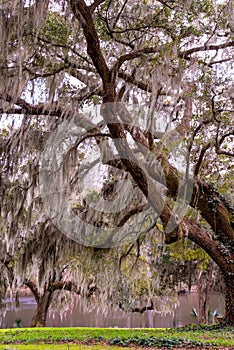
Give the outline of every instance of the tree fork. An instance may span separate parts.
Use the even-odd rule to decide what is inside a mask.
[[[230,241],[232,247],[233,243],[234,234],[232,225],[233,217],[223,201],[217,201],[215,211],[211,216],[209,203],[210,199],[214,199],[215,195],[209,189],[206,185],[198,181],[194,187],[194,196],[195,200],[193,205],[197,206],[205,220],[210,224],[217,237],[214,240],[207,232],[194,222],[185,218],[173,233],[168,241],[169,244],[180,237],[179,231],[186,235],[193,241],[202,247],[218,265],[222,271],[228,271],[228,276],[233,273],[233,263],[231,263],[233,255],[231,251],[225,247],[226,242]],[[73,11],[76,17],[82,25],[87,43],[87,51],[93,62],[103,82],[104,93],[103,98],[104,103],[110,102],[114,103],[117,99],[115,89],[115,82],[116,72],[111,72],[108,67],[101,51],[98,36],[91,15],[88,8],[83,0],[70,0]],[[123,127],[120,122],[118,125],[115,114],[106,116],[104,112],[104,118],[108,125],[112,137],[120,139],[117,149],[125,154],[132,155],[125,138]],[[149,200],[151,205],[158,210],[157,203],[158,198],[155,198],[148,189],[146,183],[141,178],[142,173],[133,164],[136,158],[132,157],[131,160],[120,159],[146,197],[149,194]],[[233,288],[231,280],[225,275],[226,291],[226,317],[228,322],[234,324],[234,312],[233,308],[230,304],[234,299]],[[182,58],[186,58],[193,53],[213,49],[213,46],[206,47],[202,46],[188,50],[180,54]],[[165,211],[163,207],[163,215],[161,215],[164,227],[172,214],[171,206],[167,206]],[[233,42],[226,44],[214,48],[220,48],[233,46]],[[166,176],[169,180],[171,171],[169,170]],[[165,168],[168,162],[165,159]],[[222,251],[223,242],[225,251]],[[176,189],[172,185],[173,191]]]

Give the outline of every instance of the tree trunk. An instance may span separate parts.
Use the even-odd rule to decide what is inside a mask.
[[[192,265],[192,261],[189,261],[189,273],[187,285],[188,287],[188,292],[191,293],[192,283],[192,270],[193,266]]]
[[[232,273],[229,273],[229,275],[226,271],[223,275],[224,275],[225,289],[225,318],[224,320],[226,325],[234,325],[234,277]]]
[[[198,291],[198,299],[199,303],[198,312],[198,323],[200,324],[203,323],[208,325],[209,321],[210,299],[214,284],[214,278],[213,274],[215,266],[215,263],[212,261],[210,261],[208,269],[204,271],[199,270],[198,273],[197,281]]]
[[[16,308],[19,308],[20,307],[19,296],[19,291],[17,290],[15,294],[15,302]]]
[[[37,302],[37,308],[33,316],[32,321],[30,327],[44,327],[46,324],[46,320],[48,311],[52,296],[53,292],[51,291],[45,291],[45,293],[41,296]]]
[[[203,306],[204,302],[203,301],[204,297],[203,290],[202,275],[202,271],[200,270],[198,270],[197,282],[198,300],[198,324],[201,324],[203,321]]]
[[[213,290],[214,284],[214,273],[215,265],[214,261],[210,261],[209,267],[208,270],[208,274],[207,278],[205,294],[204,307],[204,318],[205,324],[208,324],[209,322],[209,316],[210,304],[211,294]]]

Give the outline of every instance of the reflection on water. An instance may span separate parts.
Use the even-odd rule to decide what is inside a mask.
[[[54,312],[48,315],[47,326],[52,327],[71,327],[75,326],[84,327],[127,327],[132,328],[137,327],[145,327],[149,328],[158,327],[170,327],[181,326],[192,323],[196,323],[196,319],[191,314],[192,308],[198,308],[198,301],[196,293],[192,293],[179,296],[179,304],[175,309],[174,314],[170,314],[162,315],[153,311],[147,311],[142,314],[125,314],[119,311],[110,313],[108,315],[104,315],[100,310],[96,310],[89,313],[85,313],[82,308],[82,304],[80,301],[76,306],[69,310],[61,316],[58,312]],[[20,309],[14,310],[9,300],[7,300],[7,310],[1,311],[2,317],[1,328],[12,328],[17,320],[21,320],[21,325],[24,327],[29,327],[36,304],[34,298],[30,297],[25,297],[20,299]],[[217,310],[222,314],[224,311],[224,298],[218,294],[212,294],[210,312]]]

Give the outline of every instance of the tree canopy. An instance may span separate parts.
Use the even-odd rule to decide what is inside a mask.
[[[1,129],[0,148],[0,176],[1,218],[0,225],[2,262],[13,274],[11,281],[17,284],[28,283],[32,275],[32,266],[37,266],[38,278],[33,283],[40,289],[53,291],[56,282],[60,288],[71,290],[71,278],[67,285],[64,276],[65,270],[70,268],[72,259],[87,253],[81,248],[84,243],[92,253],[119,246],[113,255],[118,267],[133,248],[139,256],[138,242],[148,234],[158,236],[162,234],[167,244],[187,238],[201,247],[221,269],[226,287],[226,323],[234,323],[234,260],[233,161],[234,112],[233,57],[234,38],[233,25],[233,1],[168,1],[96,0],[92,2],[81,0],[58,1],[47,0],[23,1],[2,1],[0,8],[0,65],[1,69],[0,96]],[[96,287],[87,271],[85,287],[74,292],[91,295]],[[159,250],[150,241],[144,247],[159,255]],[[84,260],[83,268],[88,264],[87,255]],[[139,268],[138,273],[143,275],[146,270]],[[80,286],[85,284],[78,278]]]

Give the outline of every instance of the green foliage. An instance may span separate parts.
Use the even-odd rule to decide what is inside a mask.
[[[66,21],[63,16],[61,16],[59,12],[48,12],[43,30],[42,35],[44,40],[48,41],[50,43],[60,45],[66,45],[69,43],[70,37],[72,33],[71,27],[69,27],[69,22]]]
[[[223,327],[219,324],[215,325],[204,325],[198,326],[192,325],[175,329],[125,329],[111,328],[107,329],[103,328],[59,328],[29,329],[7,330],[0,330],[0,344],[6,344],[5,348],[17,343],[17,348],[26,344],[30,344],[25,349],[33,349],[35,343],[39,350],[39,345],[45,343],[49,345],[51,343],[56,347],[56,343],[68,343],[72,350],[73,342],[80,343],[95,346],[103,342],[112,345],[121,345],[125,347],[131,346],[158,347],[176,348],[180,346],[197,347],[203,349],[209,346],[233,346],[233,333],[234,329],[230,327]],[[1,350],[5,345],[1,345]]]
[[[172,259],[188,261],[194,261],[198,262],[197,267],[202,270],[204,270],[207,268],[210,261],[210,258],[206,252],[202,249],[187,239],[186,238],[183,240],[181,240],[169,246],[170,256]]]
[[[151,336],[148,338],[142,338],[138,336],[135,336],[135,337],[124,340],[119,337],[115,338],[110,341],[109,342],[110,345],[117,344],[122,346],[135,345],[141,346],[152,347],[152,346],[160,348],[165,347],[170,349],[170,348],[186,346],[205,346],[205,343],[199,341],[193,341],[189,339],[172,338],[157,338],[153,336]]]

